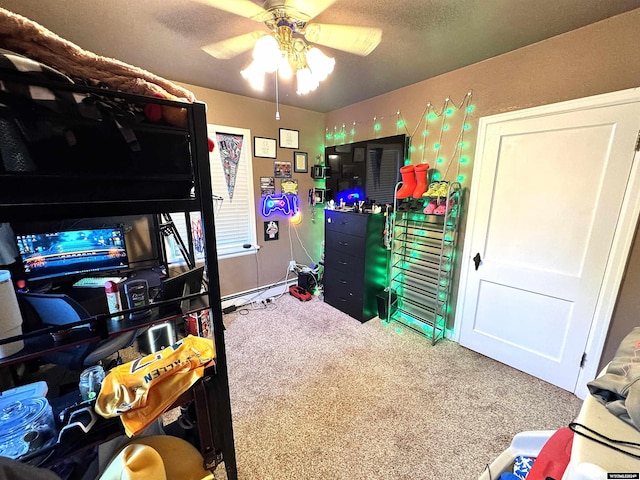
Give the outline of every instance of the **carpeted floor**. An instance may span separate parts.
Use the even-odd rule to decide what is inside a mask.
[[[555,429],[565,426],[577,415],[582,402],[572,394],[446,340],[433,346],[424,337],[395,323],[388,324],[376,318],[363,324],[317,299],[303,303],[286,294],[265,309],[237,312],[224,316],[225,333],[238,471],[240,480],[296,479],[394,479],[428,480],[435,479],[475,480],[493,459],[510,444],[512,437],[520,431]]]

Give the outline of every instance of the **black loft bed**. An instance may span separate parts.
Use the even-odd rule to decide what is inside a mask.
[[[177,101],[175,95],[144,92],[118,91],[90,78],[83,82],[37,61],[35,70],[16,68],[16,61],[30,63],[17,52],[3,51],[0,58],[0,223],[61,220],[197,211],[201,212],[206,246],[207,298],[213,322],[213,337],[216,353],[214,364],[207,368],[203,377],[175,403],[192,406],[197,418],[195,444],[203,455],[205,468],[212,470],[223,461],[228,479],[237,478],[224,343],[208,154],[205,106],[201,103]],[[49,331],[41,332],[48,341],[39,343],[41,352],[26,351],[1,360],[7,366],[44,354],[119,333],[104,327],[110,319],[96,316],[91,322],[96,328],[88,335],[75,337],[70,343],[49,342]],[[95,445],[104,440],[86,437],[74,445],[66,445],[42,463],[44,467],[55,466],[88,445]],[[150,325],[166,320],[155,314],[141,322]],[[28,346],[37,343],[32,332],[26,337]],[[7,13],[0,8],[0,23],[7,21]]]

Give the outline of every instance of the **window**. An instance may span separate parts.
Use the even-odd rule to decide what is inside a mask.
[[[209,124],[208,134],[215,144],[214,151],[210,153],[210,163],[212,183],[212,189],[214,196],[214,215],[216,231],[216,244],[219,258],[255,252],[256,239],[251,138],[250,130]],[[168,264],[183,263],[178,244],[172,237],[166,237]],[[203,259],[202,242],[198,240],[198,226],[200,222],[197,214],[190,215],[196,260]],[[185,214],[176,213],[170,215],[182,239],[187,242]],[[251,244],[252,248],[243,248],[247,244]],[[222,200],[215,200],[219,196]]]

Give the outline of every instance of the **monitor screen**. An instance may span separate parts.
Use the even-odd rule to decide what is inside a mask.
[[[128,268],[129,264],[122,227],[107,227],[44,233],[17,235],[17,242],[27,279],[33,281],[78,275],[84,275],[95,272],[117,271]]]

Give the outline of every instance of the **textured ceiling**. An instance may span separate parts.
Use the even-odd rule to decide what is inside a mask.
[[[380,27],[383,31],[381,44],[366,58],[323,47],[324,52],[336,58],[335,70],[316,91],[304,96],[296,95],[294,81],[280,82],[280,103],[321,112],[326,112],[436,76],[595,22],[640,7],[639,0],[337,0],[334,4],[314,18],[313,22]],[[233,36],[264,28],[262,23],[219,10],[194,0],[0,0],[0,6],[29,18],[85,49],[132,64],[169,79],[236,94],[275,101],[273,75],[267,81],[263,92],[253,91],[239,73],[252,59],[249,51],[231,60],[217,60],[203,52],[200,47]]]

